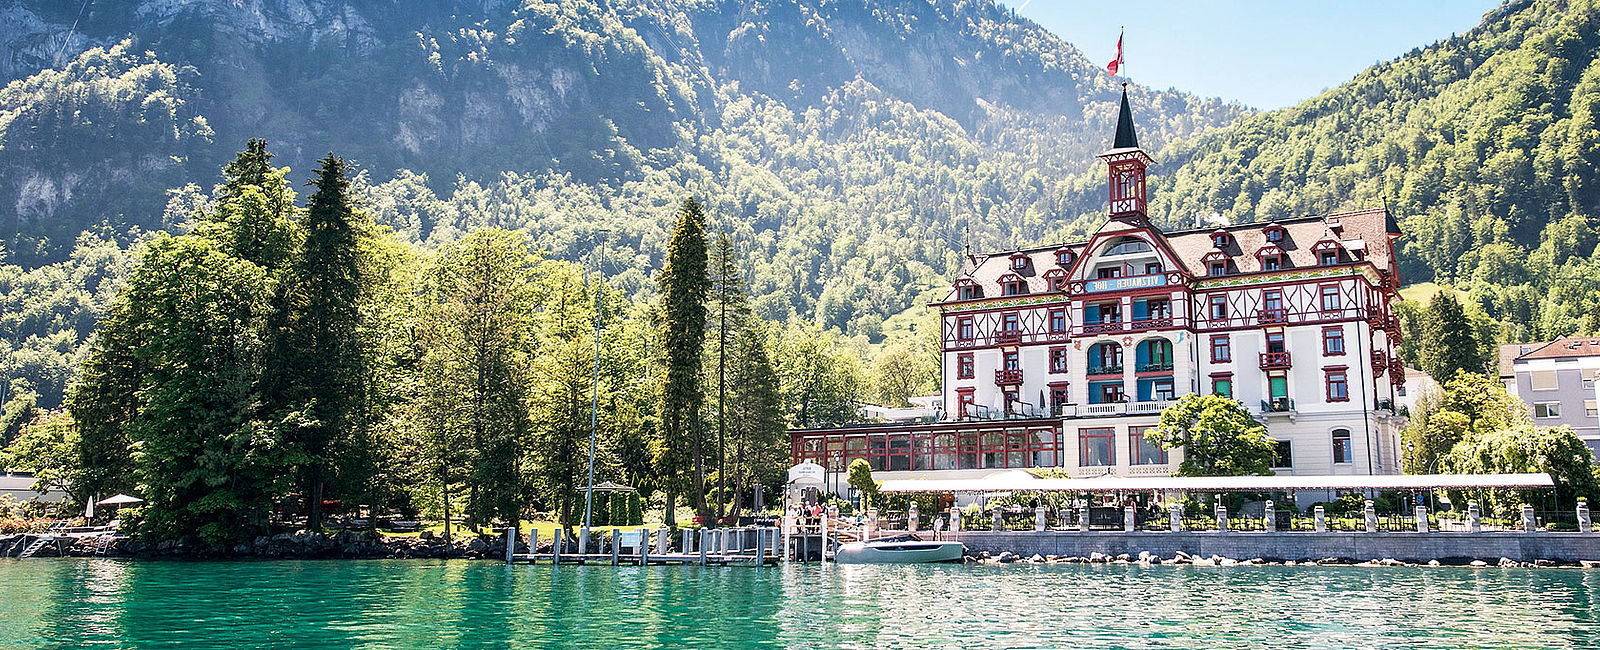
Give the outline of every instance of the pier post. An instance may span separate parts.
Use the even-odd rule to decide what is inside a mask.
[[[560,556],[564,546],[565,538],[564,530],[558,528],[554,534],[552,550],[552,565],[557,567],[560,563]]]
[[[1590,513],[1586,501],[1578,500],[1576,508],[1577,524],[1579,533],[1590,533],[1592,528],[1592,523]]]
[[[1276,528],[1276,521],[1275,504],[1271,499],[1265,501],[1263,513],[1264,527],[1264,532],[1275,532]]]
[[[1171,504],[1169,508],[1169,527],[1171,532],[1181,532],[1182,528],[1182,511],[1183,507],[1181,502]]]
[[[1369,499],[1364,501],[1364,519],[1366,532],[1373,533],[1377,532],[1377,521],[1374,503]]]
[[[819,553],[819,561],[825,562],[828,543],[828,535],[830,527],[830,518],[831,512],[825,510],[820,518],[821,546]]]
[[[1214,513],[1218,532],[1227,532],[1229,523],[1227,507],[1223,505],[1219,502],[1215,507]]]
[[[590,532],[586,526],[579,529],[578,550],[578,554],[581,555],[587,554],[589,550]]]
[[[1087,501],[1083,499],[1077,500],[1078,512],[1078,528],[1080,532],[1087,532],[1089,529],[1089,511]]]
[[[1479,505],[1477,501],[1468,501],[1468,531],[1471,533],[1481,533],[1481,514]]]
[[[699,554],[699,562],[701,566],[706,566],[706,547],[708,544],[707,536],[711,533],[707,530],[703,529],[700,532],[700,538],[698,546]]]
[[[619,566],[620,552],[622,537],[622,533],[621,529],[613,529],[612,538],[612,553],[611,562],[612,566]]]
[[[792,543],[793,519],[790,511],[786,510],[780,522],[781,526],[782,546],[781,546],[783,561],[786,562],[790,561],[792,557]]]
[[[668,530],[664,527],[657,529],[654,536],[657,544],[656,551],[657,555],[665,555],[669,553],[670,540]]]
[[[692,553],[694,549],[693,542],[693,530],[685,528],[680,530],[681,538],[681,551],[685,554]]]
[[[1523,527],[1523,533],[1533,533],[1536,529],[1534,513],[1534,508],[1530,505],[1524,505],[1521,510]]]
[[[536,558],[538,547],[539,534],[537,529],[531,529],[529,536],[530,564],[537,563],[533,558]]]
[[[644,567],[648,566],[649,547],[645,539],[641,536],[639,547],[638,556],[639,566]]]
[[[865,540],[871,540],[873,530],[877,527],[877,523],[879,512],[877,508],[869,508],[867,512],[867,516],[863,526],[863,536]]]
[[[1001,508],[995,507],[992,512],[992,526],[991,530],[997,532],[1004,530],[1003,511]]]
[[[508,528],[505,530],[506,546],[505,558],[508,565],[513,563],[516,543],[518,536],[515,528]]]
[[[1323,533],[1327,532],[1326,517],[1324,506],[1317,505],[1314,509],[1313,515],[1314,519],[1314,532],[1319,533]]]
[[[920,523],[919,518],[920,513],[916,503],[912,502],[908,507],[907,522],[907,533],[913,533],[917,532]]]
[[[1134,532],[1136,529],[1136,512],[1135,507],[1127,504],[1124,508],[1124,532]]]
[[[1046,527],[1046,508],[1043,506],[1037,506],[1035,509],[1035,515],[1034,528],[1036,532],[1043,532]]]
[[[957,507],[953,506],[950,509],[950,531],[953,533],[957,533],[962,531],[962,522],[961,511]]]
[[[1418,533],[1429,533],[1428,518],[1428,512],[1425,506],[1418,505],[1414,509],[1414,513],[1416,524],[1416,529]]]

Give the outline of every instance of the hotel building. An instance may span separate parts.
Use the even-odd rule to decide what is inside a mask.
[[[1402,420],[1395,412],[1396,391],[1406,377],[1397,355],[1400,333],[1391,305],[1399,287],[1394,252],[1399,227],[1385,208],[1164,233],[1147,218],[1146,170],[1153,160],[1139,147],[1125,92],[1112,148],[1101,156],[1109,171],[1109,217],[1087,241],[969,256],[946,297],[930,306],[942,314],[942,413],[926,422],[860,425],[791,431],[793,461],[813,460],[839,475],[855,457],[869,460],[878,478],[972,478],[1014,469],[1059,468],[1072,477],[1169,475],[1178,467],[1180,451],[1166,452],[1143,440],[1166,406],[1186,393],[1213,393],[1236,398],[1265,425],[1278,446],[1278,474],[1398,474]]]

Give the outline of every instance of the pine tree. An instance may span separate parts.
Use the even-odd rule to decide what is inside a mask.
[[[88,346],[88,352],[68,390],[66,404],[78,436],[79,491],[87,495],[109,495],[134,492],[132,448],[129,432],[141,409],[138,394],[144,382],[144,374],[136,354],[137,341],[129,314],[129,295],[125,292],[118,296]]]
[[[306,500],[311,530],[320,530],[329,483],[339,478],[344,453],[352,450],[364,401],[367,349],[361,337],[366,281],[363,239],[371,236],[372,222],[356,206],[350,191],[350,168],[344,159],[331,154],[322,159],[310,185],[315,188],[308,201],[304,223],[305,239],[278,294],[269,333],[270,346],[263,381],[266,414],[275,424],[285,445],[296,455],[301,496]]]
[[[709,288],[704,214],[701,205],[692,197],[682,203],[668,251],[666,266],[657,277],[665,310],[660,332],[666,359],[666,374],[662,388],[661,433],[659,455],[662,478],[666,484],[668,525],[675,525],[674,497],[684,491],[684,473],[692,471],[695,509],[702,518],[708,515],[705,500],[703,442],[701,411],[704,398],[700,374],[707,312],[706,295]]]
[[[1418,355],[1422,370],[1441,382],[1450,381],[1460,370],[1475,373],[1485,372],[1487,360],[1483,358],[1473,324],[1452,290],[1441,290],[1430,302],[1423,316],[1422,336],[1418,342]]]
[[[733,429],[733,466],[732,475],[734,480],[732,512],[736,516],[742,511],[744,495],[756,485],[773,484],[782,473],[787,460],[785,417],[777,377],[766,351],[767,344],[764,329],[758,320],[750,317],[734,343],[731,399],[728,413]]]
[[[554,509],[564,530],[580,522],[584,505],[593,389],[594,337],[592,303],[575,268],[566,267],[552,279],[540,335],[540,354],[535,364],[536,381],[533,391],[539,492],[546,504]]]
[[[719,234],[709,257],[710,307],[712,326],[716,331],[717,425],[718,435],[716,449],[717,468],[716,513],[719,519],[723,517],[728,496],[726,490],[726,476],[728,404],[728,368],[731,342],[737,337],[749,314],[746,286],[732,242],[724,232]]]

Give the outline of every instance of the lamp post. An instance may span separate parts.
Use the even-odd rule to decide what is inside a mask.
[[[584,530],[586,534],[591,525],[594,478],[594,461],[597,432],[598,388],[600,365],[600,326],[603,291],[602,273],[604,241],[607,231],[601,229],[599,244],[596,249],[595,314],[594,327],[595,349],[593,369],[593,381],[591,415],[591,432],[588,453],[587,484],[585,498]]]

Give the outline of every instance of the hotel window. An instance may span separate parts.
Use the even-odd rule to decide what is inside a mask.
[[[1345,352],[1343,330],[1342,326],[1327,327],[1322,329],[1323,347],[1323,352],[1325,356],[1330,356],[1343,355]]]
[[[1290,441],[1286,440],[1274,441],[1274,454],[1272,462],[1272,468],[1293,468],[1292,446]]]
[[[1270,400],[1281,410],[1288,410],[1289,406],[1287,385],[1287,379],[1285,375],[1279,374],[1268,376],[1268,395]]]
[[[1019,279],[1008,281],[1003,283],[1003,295],[1009,296],[1020,295],[1025,292],[1025,282]]]
[[[1213,335],[1210,340],[1211,358],[1212,362],[1216,363],[1231,362],[1231,343],[1228,335]]]
[[[1338,285],[1325,285],[1320,287],[1320,309],[1325,312],[1337,311],[1341,309],[1341,299]]]
[[[1158,262],[1146,263],[1144,271],[1146,275],[1152,275],[1162,273],[1162,265]]]
[[[1209,266],[1209,275],[1213,277],[1226,275],[1227,271],[1227,263],[1224,261],[1212,261]]]
[[[1338,254],[1336,250],[1324,250],[1319,253],[1319,264],[1323,266],[1332,266],[1338,264]]]
[[[1209,312],[1211,320],[1225,320],[1227,316],[1226,296],[1222,295],[1214,295],[1209,297]]]
[[[1560,402],[1541,402],[1534,405],[1535,418],[1555,418],[1560,417]]]
[[[1152,400],[1158,402],[1176,400],[1174,384],[1173,380],[1156,380],[1151,384],[1152,396]]]
[[[1049,397],[1052,409],[1056,409],[1067,404],[1069,399],[1068,393],[1069,388],[1064,382],[1059,384],[1053,384],[1050,386]],[[1055,414],[1059,415],[1059,411]]]
[[[1585,400],[1584,404],[1585,410],[1585,417],[1592,418],[1600,417],[1600,406],[1597,406],[1597,400]]]
[[[978,469],[978,433],[969,431],[959,433],[959,442],[958,453],[960,469]]]
[[[1232,375],[1222,374],[1224,375],[1214,375],[1212,378],[1212,394],[1229,398],[1233,398],[1232,387]]]
[[[1263,301],[1264,309],[1271,315],[1277,318],[1282,319],[1284,310],[1281,290],[1268,290],[1263,292]]]
[[[1056,465],[1056,448],[1057,437],[1055,431],[1048,429],[1038,429],[1030,432],[1027,439],[1028,445],[1028,451],[1031,458],[1030,466],[1037,467],[1052,467]]]
[[[957,460],[956,434],[952,433],[938,433],[933,436],[933,469],[958,469]]]
[[[1053,334],[1061,334],[1067,332],[1067,319],[1065,309],[1051,309],[1048,316],[1049,320],[1049,331]]]
[[[909,471],[911,467],[911,459],[912,445],[910,435],[906,434],[888,435],[888,446],[886,462],[888,471]]]
[[[1020,337],[1020,320],[1018,314],[1014,313],[1006,313],[1001,316],[1002,332],[1008,338]]]
[[[1553,370],[1546,371],[1534,371],[1530,373],[1530,379],[1531,389],[1535,391],[1545,391],[1556,390],[1559,384],[1557,372]]]
[[[1348,464],[1354,462],[1351,434],[1348,429],[1341,428],[1332,430],[1332,448],[1333,462],[1337,464]]]
[[[1004,352],[1003,357],[1003,368],[1006,370],[1020,370],[1019,354],[1016,350],[1012,350]]]
[[[1230,236],[1225,233],[1217,233],[1212,236],[1213,245],[1217,248],[1221,248],[1225,247],[1229,244]]]
[[[1286,351],[1284,333],[1280,332],[1269,332],[1266,337],[1266,351],[1269,353],[1281,353]]]
[[[1326,395],[1327,401],[1334,402],[1349,401],[1347,374],[1344,368],[1325,370]]]
[[[958,378],[963,379],[970,379],[975,376],[974,363],[974,358],[972,353],[962,353],[958,355]]]
[[[1285,232],[1283,228],[1275,226],[1271,226],[1264,230],[1266,241],[1271,242],[1280,242],[1283,240]]]
[[[958,418],[965,418],[975,416],[975,397],[973,389],[958,389]]]
[[[980,297],[980,293],[977,286],[972,285],[964,285],[959,288],[959,297],[963,300],[970,300]]]
[[[1049,367],[1051,373],[1066,373],[1068,364],[1067,360],[1068,352],[1066,347],[1053,347],[1049,349]]]
[[[1115,429],[1109,428],[1092,428],[1080,429],[1079,449],[1080,453],[1080,467],[1106,467],[1115,465],[1114,450]]]
[[[974,337],[973,321],[971,317],[960,317],[957,322],[957,339],[963,341],[971,341]]]
[[[1072,252],[1063,250],[1056,253],[1056,259],[1057,265],[1064,267],[1069,266],[1072,262]]]
[[[980,449],[982,464],[982,468],[1005,468],[1005,433],[1000,431],[987,431],[980,434]]]
[[[1281,256],[1277,255],[1266,255],[1261,258],[1261,267],[1263,271],[1275,271],[1282,269]]]
[[[1156,427],[1146,426],[1129,427],[1129,443],[1131,463],[1135,465],[1155,465],[1166,464],[1168,460],[1167,451],[1159,445],[1149,441],[1145,434],[1154,430]]]
[[[1012,257],[1011,269],[1020,270],[1026,268],[1028,258],[1021,255]]]
[[[1122,276],[1122,268],[1119,266],[1114,266],[1112,267],[1101,268],[1097,270],[1097,279],[1107,279],[1118,278]]]

